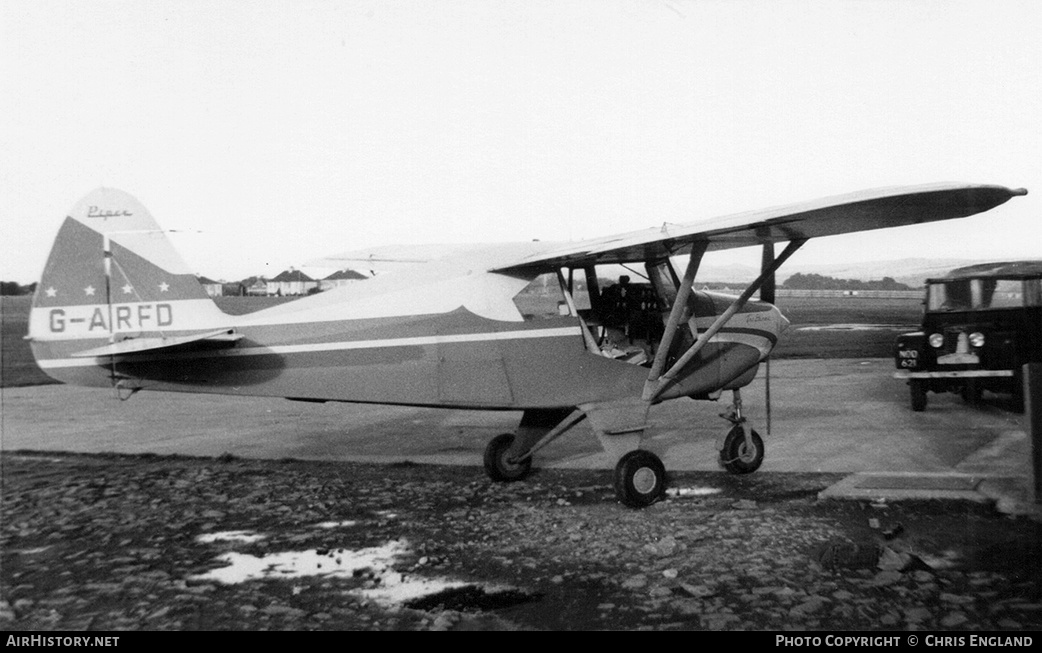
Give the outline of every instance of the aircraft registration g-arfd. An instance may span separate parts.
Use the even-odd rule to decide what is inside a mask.
[[[493,437],[484,454],[489,477],[502,481],[520,480],[531,470],[532,454],[586,418],[605,449],[616,457],[615,490],[621,503],[639,508],[663,497],[667,479],[661,459],[643,447],[650,406],[672,398],[717,399],[725,390],[734,392],[720,449],[720,463],[733,474],[756,471],[764,457],[764,443],[742,414],[740,389],[750,383],[788,323],[773,303],[775,270],[810,238],[964,217],[991,209],[1026,191],[998,186],[949,183],[868,191],[688,224],[674,224],[578,243],[535,242],[394,252],[394,248],[345,255],[364,268],[380,261],[399,264],[386,274],[241,316],[226,315],[209,298],[145,207],[124,191],[97,189],[77,203],[61,226],[33,299],[28,338],[39,366],[57,380],[78,385],[115,387],[121,396],[147,390],[281,397],[307,401],[362,402],[435,407],[523,411],[517,432]],[[694,290],[693,283],[706,251],[762,246],[762,274],[737,297]],[[646,282],[600,290],[597,265],[637,265]],[[670,259],[688,257],[678,274]],[[776,257],[773,244],[788,243]]]

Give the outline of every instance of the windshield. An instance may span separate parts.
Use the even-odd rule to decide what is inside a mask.
[[[997,308],[1014,308],[1034,305],[1038,305],[1038,280],[1004,279],[988,278],[984,279],[964,279],[932,283],[928,285],[927,310],[934,311],[951,311],[974,310]]]

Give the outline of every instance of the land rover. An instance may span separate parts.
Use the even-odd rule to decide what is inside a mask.
[[[922,330],[898,336],[895,347],[896,377],[908,381],[912,411],[925,411],[928,392],[957,392],[968,402],[977,402],[983,391],[1010,394],[1017,410],[1023,407],[1022,365],[1031,362],[1042,362],[1042,260],[978,264],[953,270],[947,276],[927,280]]]

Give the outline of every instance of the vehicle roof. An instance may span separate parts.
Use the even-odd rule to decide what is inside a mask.
[[[953,269],[946,276],[927,280],[927,282],[939,282],[957,279],[986,277],[1017,278],[1023,278],[1042,277],[1042,260],[1027,260],[1023,261],[1011,261],[982,263]]]

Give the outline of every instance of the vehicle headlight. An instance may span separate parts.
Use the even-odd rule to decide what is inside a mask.
[[[969,340],[970,344],[974,347],[982,347],[985,343],[985,337],[983,333],[979,332],[974,332],[969,336]]]
[[[935,348],[941,348],[944,343],[944,336],[939,333],[935,333],[930,335],[928,340],[930,345]]]

